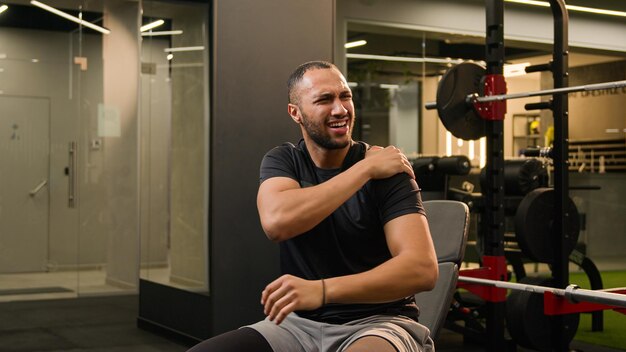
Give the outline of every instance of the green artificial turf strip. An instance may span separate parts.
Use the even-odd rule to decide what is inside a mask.
[[[579,326],[576,335],[573,339],[596,345],[600,345],[622,350],[626,350],[626,315],[617,312],[612,310],[604,310],[604,330],[599,332],[592,332],[591,327],[591,314],[581,314]],[[601,273],[604,288],[626,287],[626,271],[607,271]],[[570,273],[570,282],[578,285],[582,288],[590,289],[590,283],[585,273]]]

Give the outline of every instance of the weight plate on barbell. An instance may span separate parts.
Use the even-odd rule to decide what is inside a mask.
[[[486,136],[486,120],[482,119],[478,113],[474,110],[473,106],[467,103],[466,99],[468,95],[482,92],[482,80],[485,74],[485,68],[475,63],[467,62],[463,62],[449,69],[443,76],[438,85],[437,92],[437,110],[441,121],[447,130],[452,133],[455,137],[466,140],[476,140]]]
[[[540,351],[553,351],[553,346],[554,332],[552,328],[551,317],[544,314],[544,295],[522,290],[512,290],[507,297],[505,311],[505,317],[509,333],[515,342],[520,346]],[[563,315],[564,338],[569,342],[574,338],[578,327],[580,317],[578,313]],[[526,285],[553,286],[553,279],[545,277],[525,277],[518,282]]]
[[[555,194],[553,188],[537,188],[526,195],[520,203],[515,216],[515,236],[522,253],[534,261],[546,263],[554,263],[554,252],[555,236],[565,236],[563,252],[567,257],[576,246],[580,229],[579,214],[573,200],[568,197],[565,211],[564,234],[557,234],[554,230],[554,216]]]

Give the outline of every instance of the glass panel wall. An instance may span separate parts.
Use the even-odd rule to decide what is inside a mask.
[[[208,46],[208,5],[195,3],[144,1],[143,8],[141,58],[141,223],[141,278],[147,280],[179,288],[202,292],[208,290],[207,242],[208,194]],[[151,29],[144,29],[151,25],[158,25]]]
[[[0,128],[5,138],[0,139],[0,257],[0,300],[45,299],[132,292],[137,290],[139,277],[194,290],[207,291],[208,108],[207,23],[208,5],[200,3],[108,0],[66,0],[46,3],[15,0],[2,2],[8,6],[0,15]],[[162,19],[151,29],[143,26]]]

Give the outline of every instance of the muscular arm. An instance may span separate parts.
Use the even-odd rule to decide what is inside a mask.
[[[394,301],[418,292],[430,290],[434,287],[438,274],[437,260],[426,218],[420,214],[407,214],[389,221],[384,227],[386,240],[393,258],[368,271],[356,274],[325,279],[325,303],[380,303]],[[316,309],[322,305],[322,285],[320,280],[306,280],[285,274],[268,285],[263,292],[261,302],[265,307],[265,314],[278,323],[288,314],[295,310]]]
[[[427,291],[433,288],[438,277],[438,270],[437,261],[426,217],[420,214],[408,214],[389,221],[384,227],[387,243],[393,258],[368,271],[357,274],[332,278],[325,280],[326,288],[326,303],[379,303],[392,301],[423,291]]]
[[[308,231],[327,217],[371,179],[386,178],[401,172],[405,172],[414,177],[413,170],[405,156],[396,147],[387,147],[369,155],[342,173],[321,184],[311,187],[301,188],[295,180],[285,177],[275,177],[264,181],[259,188],[257,199],[257,204],[262,226],[269,239],[276,241],[283,241]]]

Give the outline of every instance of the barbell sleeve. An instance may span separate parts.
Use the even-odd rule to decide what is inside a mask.
[[[558,88],[528,92],[524,92],[507,94],[484,96],[480,96],[476,93],[467,95],[466,102],[469,105],[476,103],[484,103],[514,99],[559,94],[565,94],[583,91],[593,91],[605,89],[613,89],[626,87],[626,80],[617,81],[568,87]],[[427,102],[424,107],[428,110],[437,109],[437,102]]]
[[[482,103],[530,97],[571,93],[583,91],[592,91],[606,89],[612,89],[626,87],[626,80],[618,81],[608,82],[578,86],[567,87],[550,89],[531,92],[525,92],[508,94],[485,96],[479,96],[472,94],[467,96],[466,101],[469,103],[477,102]]]
[[[608,305],[621,307],[626,309],[626,296],[622,294],[618,294],[604,291],[600,290],[590,290],[578,288],[578,285],[569,285],[574,287],[570,289],[568,285],[565,291],[565,298],[569,297],[569,300],[574,303],[583,302],[588,302]]]

